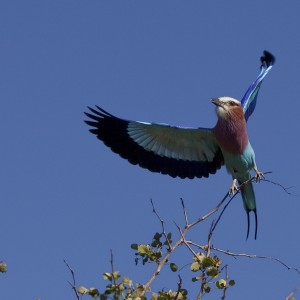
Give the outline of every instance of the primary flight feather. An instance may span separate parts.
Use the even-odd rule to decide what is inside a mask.
[[[255,109],[257,96],[263,80],[275,62],[274,56],[265,50],[261,60],[261,67],[259,75],[246,92],[241,102],[230,97],[223,97],[212,99],[212,103],[216,106],[218,120],[215,128],[191,128],[127,120],[116,117],[98,106],[94,108],[89,108],[90,112],[85,113],[90,119],[86,123],[91,126],[90,132],[94,134],[116,153],[131,163],[154,172],[182,178],[207,177],[211,174],[215,174],[218,169],[224,164],[233,178],[233,183],[229,191],[233,192],[236,188],[236,182],[241,184],[251,178],[250,172],[253,168],[258,179],[264,175],[258,171],[255,161],[255,155],[248,138],[246,122]],[[257,235],[257,217],[255,196],[252,183],[250,183],[241,188],[244,207],[247,213],[248,228],[247,233],[247,239],[249,234],[249,212],[253,211],[255,215],[256,226],[255,231],[255,239]]]

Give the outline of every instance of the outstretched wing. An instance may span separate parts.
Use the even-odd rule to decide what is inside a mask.
[[[207,177],[211,174],[213,174],[223,165],[224,161],[222,153],[211,130],[202,128],[183,128],[160,124],[131,121],[118,118],[107,112],[96,105],[97,109],[89,108],[91,113],[85,113],[91,120],[84,122],[93,127],[90,132],[94,134],[116,153],[127,160],[134,165],[138,165],[151,171],[182,178]]]
[[[246,121],[247,121],[250,116],[253,112],[255,108],[258,94],[261,85],[264,78],[268,73],[271,69],[275,62],[275,57],[269,52],[264,50],[263,55],[261,58],[261,63],[262,63],[260,72],[257,78],[250,86],[243,97],[241,103],[243,107]]]

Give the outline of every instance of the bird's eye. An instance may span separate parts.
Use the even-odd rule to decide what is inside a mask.
[[[237,104],[233,101],[230,101],[229,104],[231,106],[235,106]]]

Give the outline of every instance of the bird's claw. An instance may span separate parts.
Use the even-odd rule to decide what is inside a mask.
[[[229,195],[233,195],[235,191],[238,191],[238,186],[237,188],[236,181],[238,180],[234,179],[231,186],[229,190]]]
[[[260,182],[261,180],[265,178],[263,173],[261,172],[256,168],[255,171],[256,173],[255,178],[256,182]]]

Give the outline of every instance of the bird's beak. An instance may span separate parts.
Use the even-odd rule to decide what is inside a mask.
[[[212,97],[211,102],[217,106],[222,106],[222,103],[219,98],[213,98]]]

